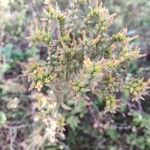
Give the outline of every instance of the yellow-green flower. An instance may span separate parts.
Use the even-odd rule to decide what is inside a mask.
[[[40,92],[43,86],[43,85],[42,81],[38,81],[35,86],[35,90],[36,88],[38,92]]]

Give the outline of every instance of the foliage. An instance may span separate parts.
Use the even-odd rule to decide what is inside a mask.
[[[25,52],[24,52],[20,50],[16,50],[14,46],[12,44],[9,44],[5,45],[5,47],[1,47],[0,50],[0,59],[1,63],[0,68],[0,75],[4,75],[2,74],[4,73],[13,67],[18,63],[21,61],[24,61],[31,57],[36,57],[36,56],[38,52],[36,48],[26,49]]]
[[[14,45],[10,44],[6,44],[5,46],[0,48],[0,132],[2,133],[0,136],[0,149],[2,149],[5,147],[9,149],[20,149],[20,146],[16,147],[17,144],[15,142],[18,135],[20,131],[22,132],[23,136],[30,132],[25,129],[27,129],[27,125],[30,121],[28,117],[26,117],[30,108],[29,102],[29,98],[26,94],[26,84],[24,84],[24,80],[17,74],[21,74],[23,68],[23,64],[30,58],[38,59],[38,55],[37,50],[36,48],[30,48],[24,49],[24,51],[17,48]]]
[[[6,35],[8,39],[12,39],[12,35],[14,40],[15,38],[18,38],[16,37],[22,36],[23,28],[25,21],[25,20],[27,9],[25,4],[24,1],[16,0],[18,1],[9,0],[11,1],[7,0],[6,0],[6,4],[4,8],[3,6],[1,7],[6,9],[1,9],[2,18],[1,21],[1,37],[5,36],[6,39]],[[21,6],[16,9],[15,7],[17,7],[14,5],[19,5]],[[16,13],[18,11],[21,13]],[[15,28],[15,32],[14,30]]]
[[[140,39],[135,41],[133,41],[141,45],[143,51],[147,53],[149,53],[149,38],[150,34],[149,31],[150,21],[149,17],[150,11],[149,6],[150,8],[150,1],[144,0],[132,0],[128,1],[124,0],[102,0],[102,1],[106,7],[110,10],[111,13],[116,13],[118,14],[116,17],[113,27],[111,28],[112,32],[120,30],[123,27],[128,27],[129,31],[128,30],[128,35],[133,35],[138,34],[140,37]]]
[[[14,42],[14,43],[27,38],[30,26],[31,26],[31,21],[34,17],[39,15],[38,11],[35,12],[35,4],[37,8],[38,7],[41,7],[42,9],[42,4],[43,0],[38,0],[35,2],[31,0],[32,1],[18,0],[4,0],[6,1],[0,0],[0,16],[1,14],[0,27],[1,45],[4,44],[9,41]]]
[[[110,15],[107,9],[95,0],[56,0],[46,0],[44,12],[43,9],[43,0],[32,0],[28,1],[22,0],[0,0],[0,13],[1,17],[0,22],[0,46],[0,86],[0,149],[22,150],[36,150],[45,149],[56,150],[61,149],[70,150],[98,150],[123,150],[127,149],[134,150],[145,150],[150,149],[149,134],[149,130],[150,120],[149,115],[150,111],[149,106],[149,88],[149,69],[139,68],[143,65],[140,58],[146,55],[140,54],[141,50],[138,47],[137,38],[132,36],[141,26],[148,27],[149,23],[148,17],[149,11],[149,2],[146,0],[135,1],[103,0],[103,4],[109,8],[111,13],[117,13],[117,15]],[[28,47],[28,42],[29,28],[31,31],[31,36],[29,39],[33,45],[39,45],[40,52],[38,53],[36,48]],[[129,26],[129,31],[123,29],[118,34],[118,30],[123,26]],[[144,36],[149,33],[144,31]],[[25,71],[21,72],[24,67],[26,67]],[[24,73],[28,78],[21,74]],[[40,15],[42,18],[38,19]]]
[[[95,1],[85,0],[74,0],[70,5],[69,9],[65,12],[61,12],[58,5],[55,6],[48,1],[46,1],[46,8],[43,15],[42,22],[38,21],[35,25],[35,31],[31,32],[31,40],[33,44],[37,45],[41,44],[48,47],[48,55],[47,60],[42,60],[38,62],[33,60],[30,62],[25,73],[31,83],[30,90],[34,91],[33,93],[35,101],[33,105],[34,113],[33,118],[35,125],[36,134],[40,139],[38,143],[34,143],[34,147],[42,147],[48,144],[58,144],[62,145],[61,141],[64,139],[64,134],[65,126],[72,128],[75,131],[80,129],[80,125],[89,113],[91,121],[86,123],[90,126],[92,122],[94,130],[98,130],[101,132],[106,132],[109,127],[113,125],[113,116],[121,111],[125,111],[130,105],[139,104],[144,95],[146,95],[149,87],[149,80],[145,81],[141,76],[137,76],[128,70],[129,66],[145,55],[140,54],[139,47],[130,43],[137,37],[128,37],[126,29],[112,35],[110,33],[110,28],[113,24],[115,15],[110,15],[107,9]],[[115,130],[108,130],[107,135],[113,140],[119,137]],[[89,130],[89,134],[91,135],[93,131]],[[83,126],[85,131],[87,126]],[[114,125],[117,127],[117,121]]]
[[[122,0],[123,1],[115,0],[103,0],[104,4],[108,7],[111,12],[119,14],[116,20],[116,23],[117,27],[121,28],[122,26],[126,26],[130,28],[130,29],[134,29],[141,26],[149,26],[150,22],[150,21],[148,16],[150,12],[149,8],[150,4],[150,2],[146,0],[135,0],[137,1],[132,0],[128,1]]]
[[[127,143],[131,145],[132,149],[137,147],[141,149],[142,150],[148,149],[150,148],[149,133],[150,135],[149,128],[150,119],[148,114],[141,114],[138,112],[133,112],[133,122],[132,133],[129,134],[127,138]],[[142,134],[144,135],[141,135]]]

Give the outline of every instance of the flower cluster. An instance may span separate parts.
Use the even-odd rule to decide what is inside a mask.
[[[49,74],[49,70],[46,68],[44,67],[46,66],[42,66],[42,64],[32,61],[29,64],[27,69],[25,73],[28,77],[28,80],[31,81],[32,81],[32,83],[30,87],[30,91],[31,90],[34,88],[38,90],[36,91],[41,91],[41,90],[44,85],[48,85],[50,82],[51,81],[53,80],[53,76]]]
[[[127,84],[125,86],[125,93],[129,95],[130,96],[132,101],[137,101],[141,99],[145,100],[144,99],[144,98],[143,96],[148,94],[147,89],[148,91],[149,87],[150,81],[144,82],[143,83],[143,79],[136,78],[138,79],[129,80]]]
[[[108,112],[115,113],[118,107],[119,107],[118,100],[113,96],[107,96],[104,98],[105,104],[105,111]]]
[[[46,31],[43,29],[37,29],[32,35],[32,42],[35,44],[46,44],[46,45],[50,43],[51,39],[51,34],[48,30]]]

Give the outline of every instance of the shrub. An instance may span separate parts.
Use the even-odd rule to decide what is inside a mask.
[[[110,28],[113,24],[115,15],[110,15],[107,9],[95,1],[85,0],[74,0],[66,11],[61,12],[58,5],[55,6],[46,1],[46,8],[43,15],[42,21],[36,22],[35,27],[35,31],[31,33],[31,40],[33,44],[37,45],[41,44],[47,46],[48,50],[48,56],[46,60],[42,60],[38,62],[33,60],[30,62],[25,73],[31,83],[30,90],[34,90],[33,95],[34,100],[33,105],[34,112],[33,119],[34,120],[36,133],[40,139],[34,146],[42,147],[45,142],[45,145],[54,144],[62,144],[61,141],[64,137],[64,130],[70,127],[75,131],[79,129],[85,121],[88,114],[90,114],[90,121],[85,122],[102,132],[107,130],[109,126],[113,126],[113,115],[119,113],[124,113],[128,107],[130,113],[130,104],[139,104],[145,94],[146,96],[150,80],[146,81],[142,77],[128,72],[131,65],[144,55],[140,54],[140,49],[135,45],[129,44],[137,37],[127,37],[127,30],[125,29],[112,35],[110,32]]]

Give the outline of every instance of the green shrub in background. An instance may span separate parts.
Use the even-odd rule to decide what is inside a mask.
[[[103,4],[109,9],[111,13],[116,13],[118,14],[116,17],[113,27],[111,28],[112,32],[120,30],[123,27],[128,27],[129,31],[128,30],[128,35],[133,35],[138,34],[140,37],[140,39],[135,42],[138,43],[142,46],[141,47],[143,52],[145,53],[149,53],[149,47],[150,47],[149,43],[150,31],[149,33],[150,21],[149,15],[150,13],[150,1],[144,0],[132,0],[128,1],[124,0],[102,0]]]
[[[15,40],[19,38],[17,37],[21,37],[24,35],[22,35],[24,28],[25,23],[26,25],[26,20],[27,6],[24,2],[24,1],[17,0],[17,1],[10,0],[6,0],[5,8],[4,6],[3,1],[0,2],[1,3],[3,4],[1,7],[2,7],[1,12],[0,10],[1,16],[1,30],[0,35],[1,33],[1,37],[5,38],[1,40],[5,40],[8,39]],[[0,41],[2,42],[4,41]]]
[[[35,16],[39,16],[38,10],[42,10],[42,6],[43,0],[32,1],[20,0],[5,0],[7,1],[0,0],[0,16],[1,14],[0,27],[1,45],[11,41],[11,42],[16,43],[21,40],[25,40],[28,35],[29,30],[31,25],[31,21]],[[35,8],[35,4],[36,6],[38,8]]]
[[[18,63],[22,61],[26,61],[28,58],[32,57],[36,58],[34,57],[37,57],[38,50],[35,48],[30,48],[23,51],[21,50],[16,50],[14,46],[12,44],[8,44],[6,45],[4,46],[6,47],[1,47],[0,50],[0,76],[1,76],[7,71],[13,67]]]
[[[45,2],[46,6],[43,16],[42,21],[35,22],[35,31],[31,33],[31,39],[32,43],[37,45],[41,44],[47,46],[48,50],[48,56],[47,60],[38,62],[33,60],[30,62],[25,73],[31,83],[30,90],[36,89],[33,94],[34,101],[33,106],[34,111],[33,120],[35,124],[34,130],[35,134],[30,135],[32,140],[35,135],[38,137],[38,142],[31,140],[26,143],[29,149],[38,147],[45,148],[53,145],[60,146],[60,148],[83,149],[88,149],[84,147],[88,141],[88,137],[93,137],[96,143],[91,145],[90,149],[115,149],[120,148],[124,149],[124,144],[129,148],[139,147],[140,148],[147,148],[148,144],[147,143],[143,146],[139,145],[137,141],[134,143],[130,143],[130,140],[124,141],[121,137],[126,138],[127,135],[122,135],[116,132],[119,130],[126,130],[134,131],[134,122],[134,120],[132,125],[132,119],[135,120],[132,110],[140,110],[141,100],[143,96],[148,94],[147,90],[149,85],[149,80],[144,82],[142,75],[136,75],[129,71],[130,66],[136,62],[138,58],[144,57],[140,53],[139,49],[136,45],[130,44],[136,37],[128,38],[126,28],[118,33],[110,34],[110,28],[114,21],[114,15],[110,15],[107,9],[96,1],[84,0],[75,0],[70,2],[68,10],[61,12],[58,5],[54,6],[48,1]],[[65,126],[71,134],[66,137],[66,143],[62,142],[65,138]],[[128,135],[132,140],[135,136],[134,132],[133,135]],[[127,122],[131,122],[129,128],[123,127],[130,123]],[[78,142],[80,138],[82,142],[82,144]],[[128,118],[122,120],[123,116]],[[120,138],[121,145],[117,139]],[[105,142],[99,143],[101,139]],[[105,143],[109,144],[104,146]]]
[[[118,15],[115,22],[118,28],[121,28],[122,26],[129,27],[130,30],[132,30],[142,26],[149,26],[150,22],[149,16],[150,12],[150,8],[149,10],[150,5],[150,1],[144,0],[132,0],[128,1],[122,0],[102,0],[105,6],[108,7],[111,12],[115,13],[119,14]]]

